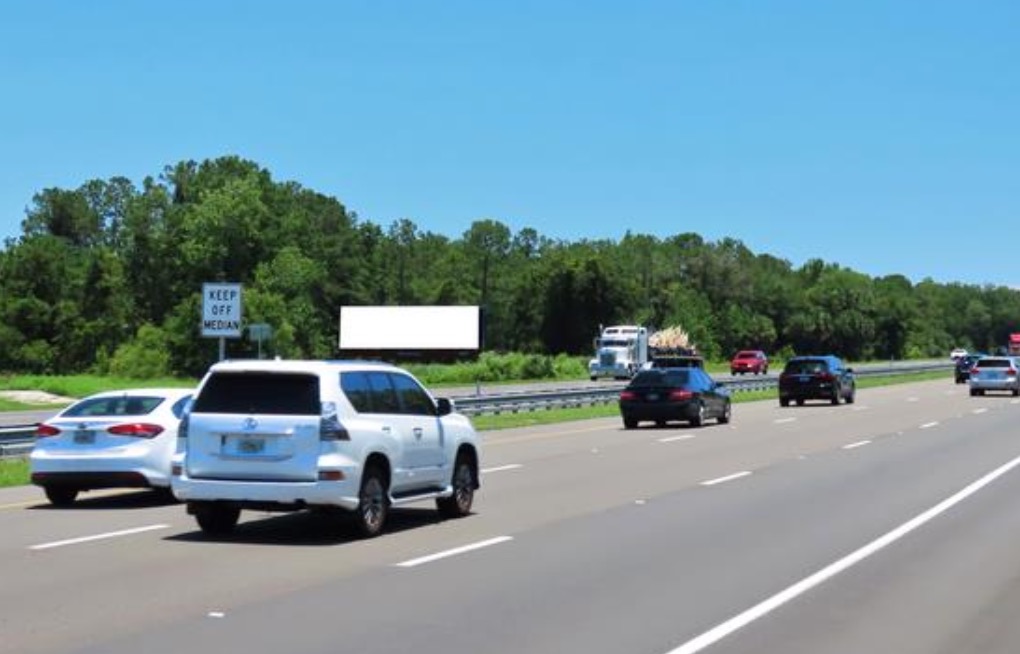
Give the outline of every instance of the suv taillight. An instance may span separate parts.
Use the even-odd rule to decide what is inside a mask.
[[[164,431],[163,427],[159,425],[150,423],[124,423],[126,424],[115,425],[108,428],[107,432],[115,435],[126,436],[150,439],[155,437]]]
[[[1017,369],[1011,367],[1011,368],[1007,369],[1006,371],[1006,375],[1009,376],[1016,376],[1017,374]]]
[[[320,441],[351,441],[349,433],[339,420],[337,407],[335,403],[329,402],[323,402],[321,406],[320,429]]]
[[[976,376],[980,373],[980,369],[976,366],[970,370],[970,375],[972,376]]]
[[[35,436],[40,438],[56,436],[60,434],[62,430],[47,424],[39,424],[36,429]]]
[[[835,380],[835,376],[831,373],[827,372],[823,372],[818,375],[819,379],[824,382],[831,382]]]

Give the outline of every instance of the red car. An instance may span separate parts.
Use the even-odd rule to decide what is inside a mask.
[[[757,374],[767,374],[768,370],[768,359],[764,352],[757,350],[745,350],[737,352],[730,363],[730,370],[732,375],[752,373]]]

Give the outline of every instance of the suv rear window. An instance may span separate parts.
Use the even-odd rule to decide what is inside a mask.
[[[1011,362],[1009,359],[985,358],[977,361],[975,365],[979,368],[1007,368],[1011,367]]]
[[[828,367],[826,361],[819,359],[807,359],[803,360],[788,361],[784,372],[795,374],[818,374],[827,372]]]
[[[238,372],[221,372],[211,375],[195,400],[192,411],[200,413],[250,413],[280,415],[321,415],[321,408],[318,376],[298,373]]]

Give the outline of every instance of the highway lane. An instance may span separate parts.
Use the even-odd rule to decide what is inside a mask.
[[[25,489],[0,492],[0,572],[4,581],[0,651],[32,652],[208,650],[218,644],[232,651],[465,651],[670,651],[915,516],[1020,452],[1015,430],[1019,404],[1007,397],[968,398],[964,389],[938,382],[861,391],[858,404],[781,409],[772,401],[737,406],[733,425],[623,431],[617,418],[487,434],[485,474],[473,517],[440,523],[429,508],[395,512],[393,530],[375,541],[353,541],[345,531],[307,515],[271,517],[248,513],[236,537],[220,542],[201,539],[179,505],[155,505],[147,494],[127,493],[86,501],[81,509],[57,510],[34,504],[40,491]],[[838,650],[817,619],[800,618],[794,603],[724,639],[706,651],[847,651],[884,620],[853,603],[836,612],[864,626]],[[1017,521],[1001,498],[988,513],[973,508],[1014,477],[1008,474],[962,507],[976,512],[969,530],[997,535],[996,523]],[[981,608],[1002,594],[1017,566],[999,546],[997,584],[978,585],[966,605]],[[856,567],[812,592],[832,592],[837,607],[846,581],[858,580]],[[398,565],[471,543],[487,546],[405,568]],[[908,580],[878,584],[880,600],[917,587]],[[913,546],[944,565],[943,540]],[[965,533],[949,521],[964,512],[953,510],[933,523],[951,534]],[[925,533],[921,531],[874,558],[878,562]],[[942,579],[944,569],[915,571],[916,578]],[[806,607],[832,619],[822,603],[809,601]],[[995,632],[996,621],[985,619],[985,633]],[[773,647],[760,648],[762,637],[772,638]],[[910,567],[892,560],[892,572]],[[895,579],[887,569],[878,581]]]

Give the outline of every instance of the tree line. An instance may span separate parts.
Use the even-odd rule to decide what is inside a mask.
[[[113,373],[131,376],[200,375],[217,356],[218,343],[200,336],[201,285],[212,280],[243,283],[245,322],[270,324],[273,334],[267,350],[283,357],[329,358],[337,355],[339,308],[344,305],[481,305],[486,313],[485,348],[490,351],[588,355],[600,324],[635,323],[656,327],[682,325],[705,356],[721,359],[738,349],[759,348],[780,355],[830,351],[851,360],[943,357],[954,346],[991,350],[1005,343],[1010,332],[1020,331],[1020,291],[1006,287],[910,281],[901,275],[872,277],[817,258],[797,267],[774,255],[754,253],[734,238],[711,242],[690,231],[665,238],[627,232],[620,240],[553,240],[528,227],[514,233],[497,219],[477,220],[457,239],[422,229],[409,218],[384,227],[362,219],[336,199],[289,181],[280,183],[255,162],[230,156],[210,160],[179,162],[137,186],[124,177],[88,181],[75,189],[47,188],[37,193],[26,211],[20,236],[6,241],[0,255],[0,370],[21,373]],[[241,340],[229,342],[229,356],[254,356],[256,344]]]

